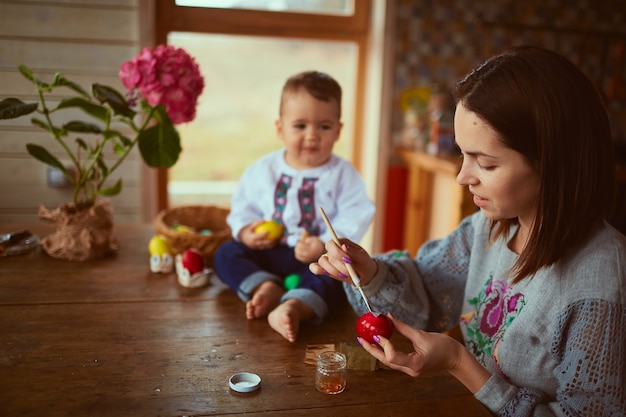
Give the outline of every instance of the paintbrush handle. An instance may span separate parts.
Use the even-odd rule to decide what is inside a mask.
[[[361,287],[360,279],[357,274],[352,265],[344,262],[344,264],[346,267],[353,283],[356,287],[361,295],[368,309],[372,312],[370,304]],[[325,223],[331,234],[333,241],[341,248],[341,243],[338,238],[325,212],[321,206],[319,209],[323,219]]]

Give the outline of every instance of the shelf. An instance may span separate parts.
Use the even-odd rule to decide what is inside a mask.
[[[476,208],[473,202],[473,197],[466,187],[459,185],[456,181],[456,177],[461,165],[461,159],[457,157],[438,156],[399,147],[396,152],[408,167],[408,177],[405,201],[405,211],[403,243],[404,248],[414,256],[422,244],[429,240],[443,237],[455,229],[463,218],[475,212]]]

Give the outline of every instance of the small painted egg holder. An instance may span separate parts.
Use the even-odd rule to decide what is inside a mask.
[[[205,266],[203,256],[197,250],[189,249],[180,254],[176,255],[176,259],[175,263],[178,282],[181,286],[188,288],[197,288],[205,286],[209,284],[211,278],[214,274],[214,270]]]
[[[166,237],[157,234],[156,236],[152,237],[149,243],[150,261],[150,268],[152,272],[168,274],[174,271],[174,265],[171,247]]]

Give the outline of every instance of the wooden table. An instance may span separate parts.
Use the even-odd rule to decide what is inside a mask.
[[[187,289],[178,285],[175,274],[164,275],[150,272],[147,245],[154,232],[150,225],[117,225],[116,233],[121,245],[120,253],[111,258],[79,263],[55,260],[39,250],[23,255],[0,259],[0,416],[225,416],[335,416],[350,417],[422,415],[427,416],[488,416],[487,411],[461,384],[447,374],[433,373],[416,379],[392,370],[348,371],[348,387],[344,393],[332,397],[316,391],[314,383],[315,367],[303,364],[305,351],[308,344],[354,341],[355,314],[347,306],[341,316],[321,326],[302,326],[297,343],[290,344],[270,328],[264,319],[250,321],[245,318],[244,305],[232,291],[216,280],[202,289]],[[244,395],[230,390],[227,379],[237,371],[253,371],[262,377],[261,389]],[[26,228],[42,236],[49,232],[46,225],[0,225],[0,234]]]

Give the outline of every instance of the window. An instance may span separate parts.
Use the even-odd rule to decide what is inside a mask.
[[[176,0],[176,4],[180,6],[205,7],[235,9],[264,10],[278,12],[299,12],[319,14],[344,15],[351,15],[354,11],[352,0]]]
[[[263,154],[283,146],[274,132],[274,121],[277,117],[280,90],[287,77],[297,72],[313,69],[328,72],[341,83],[344,93],[342,116],[344,129],[335,151],[353,162],[358,170],[360,162],[360,122],[363,102],[360,91],[364,79],[365,45],[369,0],[355,1],[354,13],[345,16],[341,10],[350,10],[353,2],[340,0],[318,1],[264,1],[275,6],[272,10],[248,10],[198,6],[199,0],[157,0],[156,15],[157,43],[166,43],[183,47],[196,58],[205,77],[205,90],[201,96],[196,121],[179,126],[183,148],[180,161],[170,171],[160,170],[158,181],[159,209],[188,204],[210,204],[227,205],[242,171]],[[207,1],[201,3],[213,6],[245,7],[258,1]],[[280,12],[272,11],[281,5],[295,4],[308,13],[294,13],[290,7]],[[313,5],[334,6],[334,13],[313,13]]]

